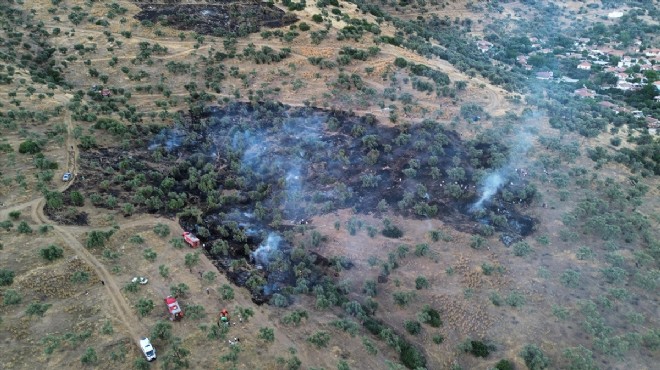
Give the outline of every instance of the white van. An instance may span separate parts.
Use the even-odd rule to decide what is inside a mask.
[[[152,346],[148,338],[145,337],[140,340],[140,346],[147,360],[150,361],[156,359],[156,354],[155,350]]]

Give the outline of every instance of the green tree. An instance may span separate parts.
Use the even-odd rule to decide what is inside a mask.
[[[138,312],[142,317],[146,316],[153,310],[155,306],[152,300],[143,298],[140,298],[136,305],[136,308]]]
[[[266,327],[261,327],[259,331],[259,333],[258,337],[263,340],[267,342],[274,342],[275,337],[274,333],[274,329]]]
[[[4,292],[3,297],[3,304],[6,305],[13,305],[18,304],[21,302],[22,298],[19,293],[15,290],[11,289],[8,289]]]
[[[170,233],[170,229],[169,226],[165,224],[160,223],[155,226],[154,226],[153,230],[155,234],[162,238],[168,237]]]
[[[42,317],[48,309],[53,305],[50,304],[32,303],[27,307],[26,312],[26,314],[31,316],[36,315]]]
[[[598,370],[598,366],[595,365],[592,351],[589,350],[581,345],[577,347],[568,348],[563,351],[563,357],[568,361],[568,365],[567,369],[572,370]]]
[[[526,345],[520,353],[520,355],[523,359],[526,365],[529,370],[542,370],[548,368],[550,364],[549,358],[535,345],[531,344],[532,345]]]
[[[190,269],[191,269],[198,264],[200,260],[199,256],[199,252],[196,252],[192,253],[187,253],[185,256],[185,266]]]
[[[12,284],[15,276],[15,274],[13,271],[6,269],[0,269],[0,286],[8,286]]]
[[[31,227],[24,221],[21,221],[18,226],[16,230],[20,233],[27,234],[31,234],[33,231]]]
[[[94,365],[98,363],[98,356],[96,352],[93,347],[88,347],[85,352],[81,358],[81,360],[82,364],[87,365]]]
[[[164,341],[171,339],[172,335],[172,324],[168,322],[164,321],[158,321],[154,326],[151,331],[151,336]]]
[[[190,353],[190,351],[182,347],[182,341],[179,337],[174,337],[171,342],[171,345],[168,351],[162,356],[163,368],[164,370],[175,369],[189,368],[189,362],[187,358]]]
[[[234,291],[233,289],[230,285],[224,284],[222,286],[218,288],[218,292],[222,300],[230,300],[234,299]]]
[[[143,255],[146,260],[150,262],[154,262],[155,261],[157,257],[157,253],[150,248],[148,248],[143,251]]]
[[[62,258],[63,256],[63,249],[55,245],[51,245],[49,246],[41,249],[39,253],[41,257],[49,261],[54,261],[55,259]]]
[[[190,290],[190,288],[184,283],[179,283],[178,285],[170,287],[170,292],[172,296],[179,297],[185,297]]]
[[[160,265],[159,267],[159,271],[160,275],[164,278],[168,278],[170,272],[169,267],[168,267],[164,265]]]

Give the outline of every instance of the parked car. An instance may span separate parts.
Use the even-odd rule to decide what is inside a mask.
[[[145,337],[140,340],[140,346],[147,360],[150,361],[156,359],[156,353],[148,338]]]
[[[66,174],[65,172],[62,178],[63,181],[66,182],[70,181],[72,177],[72,174],[70,172],[66,172]]]
[[[148,283],[148,279],[145,277],[134,277],[131,281],[134,283],[139,283],[140,285],[144,285]]]

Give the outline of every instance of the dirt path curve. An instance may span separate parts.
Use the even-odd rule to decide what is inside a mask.
[[[133,340],[139,342],[140,336],[137,331],[145,332],[144,327],[137,320],[129,304],[122,294],[120,289],[113,277],[102,263],[101,263],[64,227],[57,225],[52,225],[54,232],[64,239],[67,244],[75,253],[92,267],[99,278],[104,282],[104,286],[113,303],[117,312],[117,319],[123,323]],[[47,223],[49,220],[42,210],[46,200],[42,198],[32,210],[31,214],[33,221],[40,223]]]
[[[79,257],[81,258],[92,267],[98,277],[104,282],[104,286],[114,305],[117,313],[117,318],[126,328],[130,336],[134,341],[139,342],[140,336],[138,332],[146,333],[144,326],[140,324],[127,301],[121,293],[120,289],[114,278],[108,271],[103,264],[98,261],[76,238],[66,227],[53,224],[53,232],[60,236],[75,253]],[[45,214],[43,209],[47,200],[43,197],[39,197],[25,202],[0,209],[0,218],[6,218],[11,211],[19,210],[30,208],[30,215],[33,222],[41,224],[50,224],[50,221]],[[66,120],[68,133],[66,143],[68,170],[75,174],[77,170],[77,166],[78,150],[75,144],[75,139],[72,134],[73,126],[70,115],[67,115]],[[58,192],[63,192],[75,182],[75,175],[71,180],[58,188]]]

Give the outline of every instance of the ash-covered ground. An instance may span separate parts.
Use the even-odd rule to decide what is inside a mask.
[[[256,301],[262,302],[274,293],[291,286],[310,286],[329,273],[333,265],[343,261],[330,261],[314,253],[300,254],[293,245],[292,232],[313,228],[313,216],[351,207],[356,212],[380,215],[390,212],[417,219],[438,218],[460,230],[487,235],[500,231],[507,245],[533,232],[535,221],[520,212],[535,198],[536,190],[525,182],[524,173],[506,167],[513,149],[486,137],[465,141],[440,123],[428,120],[419,124],[390,127],[379,124],[373,116],[359,117],[343,112],[288,107],[277,103],[248,104],[235,103],[227,106],[209,108],[199,117],[182,114],[177,124],[145,139],[143,147],[127,151],[108,149],[83,152],[81,161],[86,178],[71,188],[101,200],[111,196],[118,204],[131,203],[139,210],[169,214],[179,213],[182,226],[200,236],[209,254],[236,284],[250,286]],[[385,225],[381,233],[395,238],[399,232],[395,225]],[[102,200],[98,206],[108,206]]]
[[[296,22],[297,18],[293,14],[289,14],[269,3],[258,1],[226,1],[207,4],[191,4],[179,3],[155,4],[148,2],[136,1],[137,4],[142,10],[134,17],[141,21],[148,21],[181,30],[194,31],[199,34],[223,36],[229,33],[244,35],[258,31],[262,27],[282,27]]]

